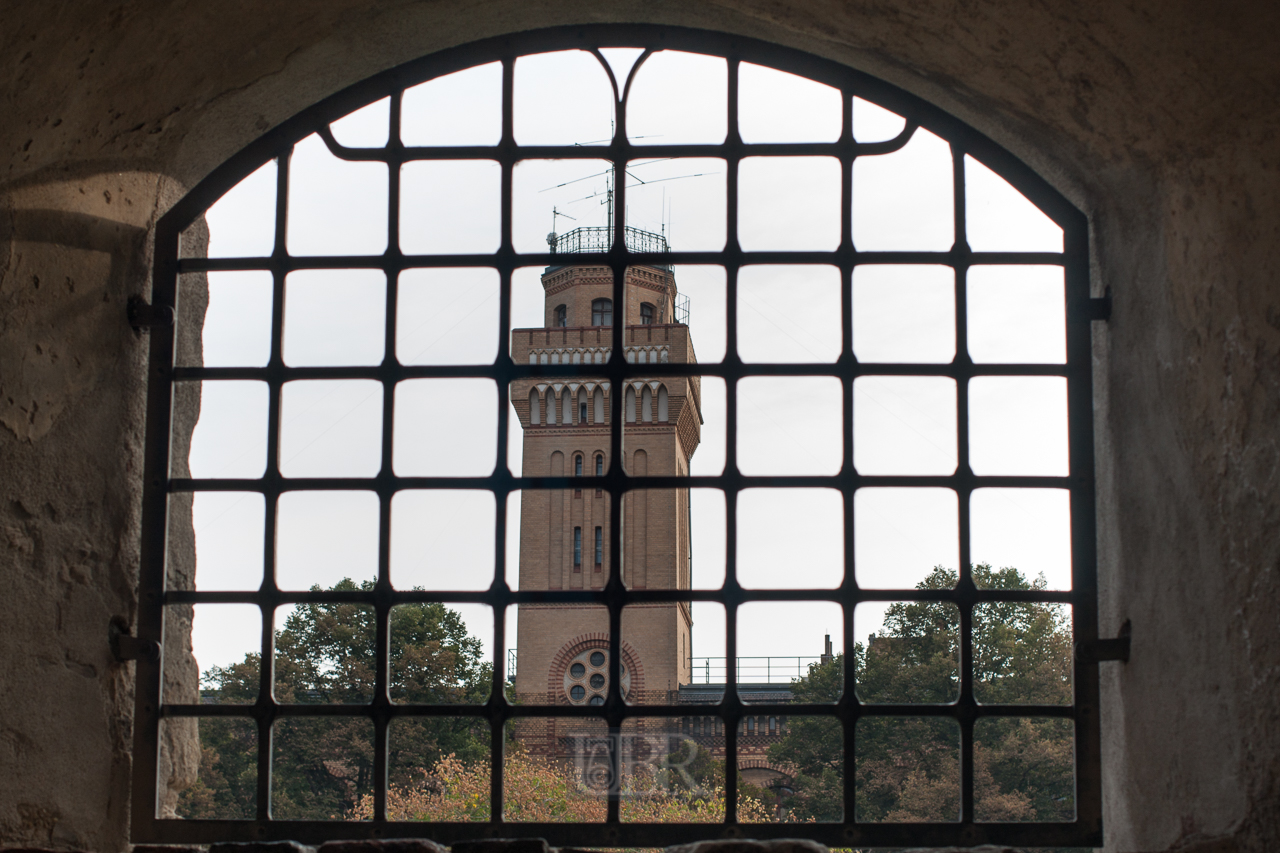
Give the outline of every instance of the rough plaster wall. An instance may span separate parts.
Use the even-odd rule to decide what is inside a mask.
[[[124,841],[130,679],[105,656],[107,616],[133,613],[144,346],[121,321],[124,296],[146,289],[145,229],[176,195],[263,131],[334,90],[423,53],[481,37],[558,23],[624,20],[704,26],[781,42],[857,66],[935,101],[1025,158],[1093,217],[1097,284],[1115,289],[1115,318],[1098,336],[1100,535],[1104,630],[1134,620],[1133,662],[1105,670],[1108,846],[1123,851],[1168,849],[1263,850],[1280,840],[1280,626],[1277,619],[1277,411],[1280,347],[1278,116],[1280,60],[1273,44],[1280,8],[1267,2],[944,0],[722,0],[718,2],[368,2],[317,0],[306,4],[213,2],[24,5],[6,11],[0,46],[9,73],[0,84],[0,237],[0,448],[4,577],[13,584],[10,630],[3,632],[0,839],[117,850]]]

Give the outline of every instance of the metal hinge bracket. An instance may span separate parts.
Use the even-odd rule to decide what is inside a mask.
[[[173,308],[168,306],[154,306],[147,303],[143,297],[135,295],[128,298],[126,307],[128,322],[136,332],[155,327],[169,327],[174,325],[175,315]]]
[[[161,657],[160,645],[153,640],[142,639],[130,635],[127,623],[122,617],[114,617],[109,624],[109,643],[112,655],[116,661],[122,663],[132,660],[146,660],[157,663]]]
[[[1084,663],[1096,663],[1104,661],[1121,661],[1126,663],[1130,660],[1131,637],[1131,622],[1127,619],[1120,629],[1119,636],[1113,639],[1098,639],[1090,641],[1081,641],[1075,645],[1075,655],[1078,660]]]
[[[1076,302],[1076,311],[1081,318],[1091,321],[1108,321],[1112,313],[1112,298],[1110,286],[1108,287],[1103,296],[1083,299]]]

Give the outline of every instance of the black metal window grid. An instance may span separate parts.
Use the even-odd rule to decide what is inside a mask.
[[[179,274],[204,271],[266,270],[274,281],[271,358],[263,368],[182,367],[175,364],[175,331],[157,326],[151,340],[139,636],[162,642],[166,604],[254,604],[262,611],[260,697],[253,706],[175,704],[164,697],[160,662],[138,661],[133,784],[133,841],[153,843],[428,836],[444,841],[492,837],[542,837],[562,846],[658,846],[712,837],[809,837],[835,847],[1000,844],[1035,846],[1094,846],[1102,843],[1097,663],[1076,659],[1072,705],[983,705],[973,697],[973,608],[986,601],[1050,602],[1070,605],[1074,641],[1097,640],[1091,370],[1087,225],[1084,216],[1023,163],[971,128],[913,96],[847,67],[775,45],[709,32],[642,26],[594,26],[532,32],[445,51],[381,74],[304,111],[234,157],[175,206],[157,226],[153,303],[177,308]],[[514,379],[577,376],[582,366],[517,364],[509,358],[511,276],[517,267],[564,264],[563,253],[519,254],[512,244],[512,169],[524,159],[607,159],[620,172],[635,157],[719,157],[727,163],[727,244],[722,251],[685,252],[636,243],[620,215],[607,233],[593,235],[591,263],[613,270],[613,305],[624,305],[624,274],[629,265],[705,264],[723,266],[727,277],[727,348],[722,363],[632,365],[624,359],[624,325],[612,325],[610,360],[594,370],[620,388],[632,377],[721,376],[727,387],[726,467],[720,476],[634,478],[615,464],[591,477],[525,478],[507,472],[509,412],[505,391]],[[957,701],[945,705],[865,704],[855,695],[854,667],[846,667],[844,695],[836,705],[762,704],[743,705],[735,667],[726,667],[724,696],[701,710],[723,724],[726,765],[725,823],[719,825],[623,823],[618,789],[608,791],[607,821],[600,824],[513,823],[503,820],[503,729],[515,718],[559,717],[603,720],[614,734],[630,719],[663,718],[678,726],[689,706],[628,705],[620,691],[622,608],[629,604],[675,601],[719,602],[726,608],[728,660],[737,659],[737,607],[756,601],[830,601],[843,606],[844,649],[853,649],[852,608],[867,601],[934,601],[954,603],[960,620],[960,689]],[[520,591],[506,584],[506,497],[521,488],[602,489],[610,505],[609,565],[622,566],[622,498],[629,489],[712,488],[727,496],[726,580],[718,590],[629,590],[616,570],[601,590]],[[276,585],[272,549],[265,549],[265,581],[259,589],[234,593],[166,588],[167,519],[172,496],[215,490],[261,493],[268,507],[266,542],[272,542],[274,502],[284,491],[357,489],[377,493],[382,539],[375,587],[347,592],[284,592]],[[620,99],[612,142],[597,146],[518,146],[513,135],[513,71],[516,57],[543,51],[638,45],[721,56],[728,60],[728,139],[718,145],[633,145],[626,136],[626,80],[615,81]],[[843,823],[739,823],[737,754],[745,719],[826,715],[842,726],[846,769]],[[859,719],[903,715],[954,719],[961,733],[960,819],[954,823],[858,823],[853,767]],[[949,142],[953,154],[955,244],[948,252],[859,252],[852,241],[850,176],[855,159],[903,146],[920,126]],[[736,494],[748,487],[832,487],[844,495],[845,578],[836,589],[745,590],[736,579]],[[397,718],[466,716],[485,720],[491,730],[491,821],[484,823],[398,823],[387,819],[388,725]],[[948,590],[862,589],[854,575],[853,493],[865,486],[939,486],[959,494],[959,583]],[[388,249],[378,256],[293,257],[284,250],[291,146],[317,130],[336,157],[389,164]],[[496,498],[493,582],[480,592],[406,591],[391,586],[387,543],[392,495],[406,488],[489,490]],[[1071,720],[1075,731],[1076,819],[1057,823],[982,823],[974,819],[974,725],[990,717],[1045,717]],[[372,821],[279,821],[271,815],[272,731],[277,721],[308,716],[363,717],[374,731],[374,805]],[[493,608],[492,691],[482,705],[399,705],[388,698],[388,619],[394,605],[427,602],[487,604]],[[749,376],[830,376],[843,388],[843,465],[833,476],[745,476],[737,470],[737,382]],[[862,375],[947,376],[957,381],[958,469],[949,476],[865,476],[853,467],[853,381]],[[985,589],[973,584],[969,556],[968,496],[981,486],[1068,489],[1071,502],[1072,581],[1070,591]],[[602,705],[513,705],[506,699],[505,611],[515,605],[558,602],[603,605],[609,612],[608,696]],[[865,263],[943,265],[956,270],[956,357],[950,364],[860,364],[854,355],[849,304],[853,269]],[[359,602],[376,613],[376,689],[367,705],[283,704],[272,695],[273,612],[281,605],[327,601]],[[842,275],[842,350],[835,363],[745,364],[738,355],[736,279],[744,264],[835,265]],[[421,376],[487,378],[498,386],[496,469],[484,477],[400,477],[391,468],[396,383]],[[409,267],[493,267],[500,275],[499,353],[491,364],[476,366],[404,366],[395,359],[396,275]],[[1070,472],[1066,477],[975,477],[968,465],[967,381],[976,376],[1054,376],[1067,380]],[[382,470],[374,477],[285,479],[278,464],[281,385],[302,378],[362,378],[382,384]],[[255,821],[177,820],[156,817],[161,721],[185,717],[239,717],[253,722],[259,736]],[[286,367],[281,358],[284,278],[291,271],[316,268],[381,270],[387,274],[386,358],[371,367]],[[964,271],[977,263],[1059,265],[1065,272],[1067,358],[1065,364],[974,364],[966,354]],[[821,155],[838,159],[842,171],[840,244],[833,251],[742,251],[737,240],[738,162],[757,155]],[[413,160],[496,160],[501,166],[501,246],[493,254],[408,256],[398,249],[399,165]],[[268,472],[260,479],[201,480],[169,476],[176,382],[257,379],[269,386]],[[398,126],[402,90],[427,79],[496,60],[503,71],[502,138],[494,147],[411,148],[401,144]],[[834,86],[844,97],[843,130],[831,143],[744,144],[737,133],[738,65],[747,60]],[[1065,231],[1063,253],[973,252],[966,243],[964,157],[968,153],[1007,180]],[[231,187],[272,157],[278,160],[274,251],[268,258],[182,258],[180,234]],[[390,143],[377,149],[345,149],[329,134],[328,123],[367,103],[390,96]],[[888,142],[858,143],[853,137],[850,99],[855,94],[908,118],[903,134]],[[623,394],[610,395],[610,458],[619,460],[624,438]],[[626,210],[626,181],[614,180],[616,210]]]

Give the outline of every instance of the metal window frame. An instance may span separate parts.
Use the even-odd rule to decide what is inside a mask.
[[[431,55],[372,77],[305,110],[254,142],[206,178],[163,217],[156,228],[153,305],[176,310],[180,273],[224,270],[267,269],[274,280],[272,355],[267,368],[175,367],[175,328],[151,330],[138,636],[163,644],[164,608],[173,604],[244,603],[260,606],[268,618],[279,604],[343,600],[372,605],[378,618],[375,699],[366,706],[283,705],[272,697],[272,618],[263,620],[260,698],[254,706],[184,705],[164,701],[160,661],[137,661],[131,836],[136,844],[428,836],[444,842],[497,837],[540,837],[565,846],[662,846],[706,838],[775,838],[802,835],[832,846],[1099,846],[1102,842],[1098,664],[1082,656],[1074,661],[1074,703],[1069,706],[979,705],[972,694],[972,607],[988,600],[1070,604],[1075,642],[1097,641],[1097,604],[1088,224],[1085,216],[1029,167],[977,131],[923,100],[847,66],[771,43],[708,31],[649,25],[596,25],[535,31],[481,41]],[[619,691],[621,607],[642,602],[711,601],[726,606],[726,656],[737,657],[737,607],[749,601],[833,601],[844,607],[844,648],[853,649],[852,609],[862,601],[950,601],[960,609],[961,698],[951,705],[870,705],[858,701],[848,666],[843,697],[836,705],[749,705],[750,714],[834,717],[843,727],[846,768],[843,823],[747,824],[737,821],[738,731],[746,710],[731,669],[722,701],[706,710],[724,724],[727,793],[723,825],[621,823],[619,790],[610,790],[603,824],[514,823],[502,820],[503,730],[508,721],[525,716],[603,719],[613,735],[631,718],[683,718],[687,706],[627,705]],[[613,305],[623,305],[624,270],[632,264],[711,264],[726,268],[727,348],[720,364],[630,365],[623,356],[623,324],[613,324],[611,360],[595,370],[620,387],[632,376],[717,376],[727,387],[726,469],[721,476],[633,478],[614,465],[601,477],[523,478],[507,471],[508,410],[505,391],[514,379],[574,376],[581,366],[513,364],[509,356],[511,273],[518,267],[563,263],[563,255],[515,252],[511,237],[511,169],[519,159],[608,158],[617,170],[635,156],[713,156],[726,160],[727,246],[720,252],[629,251],[623,217],[615,217],[612,248],[590,258],[613,272]],[[506,496],[520,488],[603,488],[610,502],[609,563],[621,567],[621,498],[631,488],[716,488],[726,494],[726,581],[720,590],[627,590],[616,570],[601,590],[517,591],[505,583]],[[375,378],[389,391],[401,380],[423,377],[484,377],[498,385],[496,471],[487,478],[396,477],[391,468],[393,393],[383,394],[382,473],[370,479],[283,479],[277,465],[280,385],[295,378]],[[357,489],[378,493],[383,517],[377,587],[368,593],[288,593],[278,590],[269,546],[263,588],[249,593],[166,589],[169,494],[208,490],[260,492],[268,500],[267,541],[272,541],[274,499],[284,490]],[[727,58],[729,135],[722,145],[630,145],[622,110],[612,143],[599,146],[516,146],[513,135],[512,82],[515,57],[549,50],[637,46],[712,54]],[[961,731],[961,816],[956,823],[857,823],[853,763],[858,719],[905,715],[954,718]],[[950,143],[953,154],[956,242],[947,252],[858,252],[852,243],[850,170],[856,156],[891,152],[921,125]],[[736,494],[747,487],[828,486],[843,493],[846,578],[837,589],[745,590],[736,582]],[[387,726],[396,717],[483,717],[491,727],[491,821],[487,823],[411,823],[386,820]],[[960,495],[960,580],[955,590],[862,590],[854,577],[852,494],[867,486],[946,486]],[[391,495],[404,488],[487,489],[497,497],[494,582],[482,593],[400,591],[391,587],[386,543]],[[978,719],[1013,716],[1066,718],[1075,722],[1076,820],[1062,823],[984,823],[973,820],[973,726]],[[270,809],[272,726],[279,719],[316,715],[363,716],[375,731],[374,820],[366,822],[272,820]],[[478,602],[493,607],[493,682],[489,701],[479,706],[403,705],[388,701],[388,616],[391,606],[415,601]],[[389,163],[389,249],[381,256],[290,257],[285,250],[290,151],[296,142],[317,131],[337,157]],[[862,476],[852,467],[852,380],[871,374],[948,376],[957,380],[959,467],[951,477]],[[843,387],[843,466],[832,476],[743,476],[736,468],[737,382],[746,376],[833,375]],[[505,608],[527,603],[601,604],[609,609],[609,691],[604,706],[514,706],[505,699]],[[852,269],[864,263],[930,263],[955,268],[957,357],[951,364],[859,364],[853,355],[849,304]],[[1072,589],[1066,592],[977,589],[969,567],[969,494],[982,486],[1066,488],[1071,496]],[[744,364],[737,354],[737,272],[743,265],[763,263],[835,264],[842,274],[842,353],[834,364]],[[500,352],[489,366],[405,367],[394,360],[396,275],[406,267],[494,267],[500,272]],[[387,271],[387,357],[370,368],[289,368],[280,361],[285,273],[306,268],[371,268]],[[967,380],[976,375],[1065,377],[1068,384],[1070,473],[1065,477],[977,477],[968,467]],[[966,357],[964,271],[974,264],[1057,264],[1065,269],[1068,362],[1062,365],[975,365]],[[243,822],[156,818],[161,721],[181,717],[238,717],[255,721],[258,732],[257,818]],[[831,252],[742,252],[737,239],[738,161],[761,154],[833,156],[843,168],[840,246]],[[413,159],[493,159],[501,162],[502,247],[489,255],[404,256],[397,245],[398,165]],[[197,480],[169,476],[173,384],[215,379],[261,379],[270,383],[268,473],[260,480]],[[399,143],[400,94],[407,86],[493,60],[503,63],[503,138],[493,147],[407,148]],[[821,144],[743,144],[736,131],[738,67],[743,60],[788,71],[841,89],[845,106],[840,140]],[[964,154],[972,155],[1012,184],[1064,230],[1064,253],[972,252],[965,241]],[[180,236],[208,207],[249,173],[278,157],[275,250],[268,258],[179,258]],[[327,124],[368,103],[391,96],[391,140],[385,149],[344,149],[331,136]],[[855,143],[849,105],[853,93],[909,118],[903,134],[888,142]],[[623,446],[624,396],[610,395],[610,458]],[[618,179],[616,209],[625,210],[626,184]]]

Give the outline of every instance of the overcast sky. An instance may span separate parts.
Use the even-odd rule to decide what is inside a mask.
[[[859,250],[947,250],[953,242],[951,155],[945,142],[922,128],[901,151],[854,162],[853,228]],[[837,586],[842,576],[841,495],[832,490],[753,490],[739,498],[739,575],[745,587]],[[947,377],[865,377],[854,382],[855,467],[867,474],[950,474],[957,465],[955,383]],[[388,170],[381,164],[340,162],[314,135],[297,144],[291,166],[288,248],[293,255],[380,254],[386,247]],[[861,266],[855,270],[852,298],[855,355],[863,362],[948,363],[955,355],[954,271],[944,266]],[[739,466],[747,474],[830,474],[840,468],[841,395],[837,379],[751,378],[740,383]],[[834,362],[840,351],[840,277],[835,267],[756,266],[739,273],[739,353],[747,362]],[[483,589],[491,577],[494,505],[489,493],[417,492],[397,494],[392,509],[392,581],[400,588]],[[494,270],[407,270],[399,281],[396,356],[406,364],[478,364],[493,361],[498,344],[498,277]],[[284,476],[373,476],[380,463],[381,385],[366,379],[286,384],[282,400],[281,463]],[[416,380],[397,388],[394,463],[398,474],[487,475],[494,465],[495,389],[488,380]],[[294,272],[287,281],[283,359],[290,365],[378,364],[383,353],[386,282],[381,271]],[[957,567],[957,496],[948,489],[863,489],[854,496],[858,580],[867,587],[911,587],[937,565]],[[1066,392],[1063,379],[990,377],[971,382],[971,464],[976,474],[1067,474]],[[1066,357],[1061,267],[973,267],[966,282],[969,352],[974,361],[1062,363]],[[840,171],[832,157],[749,158],[741,165],[738,231],[743,249],[834,249],[839,241]],[[281,498],[277,546],[279,584],[294,590],[376,575],[378,507],[373,493],[296,493]],[[499,168],[491,160],[407,164],[402,174],[401,247],[409,253],[489,252],[498,247]],[[606,70],[588,53],[571,51],[523,58],[516,65],[515,134],[522,144],[601,144],[611,137],[613,98]],[[718,143],[726,137],[726,65],[722,59],[663,51],[638,71],[626,124],[636,143]],[[628,167],[626,222],[666,234],[675,250],[716,250],[724,247],[726,165],[721,159],[637,159]],[[973,496],[973,560],[1044,575],[1051,589],[1070,588],[1069,507],[1066,491],[984,489]],[[513,174],[513,235],[517,251],[545,252],[547,232],[606,223],[607,161],[522,161]],[[501,74],[493,63],[416,86],[405,95],[401,137],[409,145],[492,144],[499,139]],[[190,458],[193,477],[257,477],[266,467],[266,387],[259,382],[206,383]],[[747,142],[826,141],[839,137],[842,105],[838,90],[746,63],[741,71],[740,132]],[[197,583],[200,589],[256,589],[261,581],[264,505],[258,495],[205,493],[196,497]],[[264,365],[269,354],[271,279],[267,272],[210,273],[203,356],[207,365]],[[966,157],[968,241],[975,250],[1062,251],[1062,232],[1003,180]],[[840,608],[830,603],[751,604],[740,611],[740,655],[816,656],[827,633],[840,648]],[[272,249],[275,166],[267,163],[209,210],[211,256],[266,256]],[[700,362],[719,362],[726,352],[725,274],[719,267],[676,267],[677,287],[691,298],[690,330]],[[201,668],[233,662],[259,646],[255,607],[198,606],[193,641]],[[716,490],[696,490],[693,499],[694,586],[715,589],[724,578],[724,499]],[[720,379],[703,379],[703,442],[692,461],[693,474],[718,474],[724,467],[725,389]],[[385,98],[332,125],[338,140],[350,146],[381,146],[387,141],[389,105]],[[512,322],[516,328],[543,325],[542,268],[527,267],[513,279]],[[695,606],[694,657],[724,655],[724,616],[719,604]],[[891,138],[903,128],[902,118],[855,98],[853,127],[860,142]],[[489,644],[493,630],[488,607],[460,606],[471,631]],[[883,605],[862,605],[854,622],[859,640],[880,628]],[[510,509],[509,579],[515,584],[519,517],[517,496]],[[607,58],[624,73],[639,51],[617,50]],[[510,444],[512,470],[520,472],[519,435]]]

